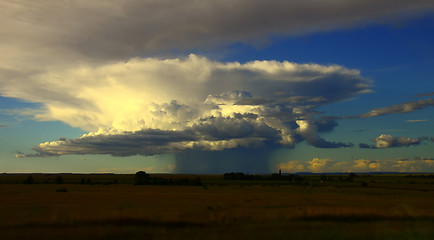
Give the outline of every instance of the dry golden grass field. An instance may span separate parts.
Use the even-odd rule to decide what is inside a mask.
[[[296,183],[280,180],[224,180],[222,176],[212,175],[201,175],[202,186],[146,185],[133,185],[134,175],[62,175],[64,184],[55,184],[54,179],[57,175],[33,175],[34,184],[22,184],[27,175],[0,175],[0,239],[223,239],[425,239],[434,239],[434,178],[418,176],[407,177],[403,175],[359,175],[352,182],[338,181],[338,176],[329,176],[327,182],[320,182],[320,176],[305,176],[303,180]],[[159,178],[196,178],[189,175],[158,175]]]

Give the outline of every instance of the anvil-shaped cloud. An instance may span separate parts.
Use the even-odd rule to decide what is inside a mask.
[[[305,140],[311,145],[328,148],[353,146],[345,143],[327,141],[319,136],[318,132],[329,131],[338,124],[334,121],[315,117],[315,107],[347,99],[359,94],[369,92],[370,81],[360,76],[359,71],[345,68],[337,65],[325,66],[313,64],[297,64],[289,62],[263,61],[254,61],[245,63],[231,62],[225,63],[212,61],[204,57],[191,55],[184,59],[134,58],[127,62],[109,64],[98,66],[82,66],[60,71],[51,71],[33,75],[26,78],[17,78],[11,83],[10,79],[2,85],[2,92],[9,96],[41,103],[45,106],[44,111],[35,113],[35,117],[40,120],[58,120],[91,132],[80,138],[43,143],[34,148],[40,154],[30,156],[43,156],[69,154],[108,154],[120,156],[140,154],[147,155],[162,153],[175,153],[191,149],[198,150],[220,150],[234,148],[241,146],[248,147],[271,143],[291,148],[298,142]]]

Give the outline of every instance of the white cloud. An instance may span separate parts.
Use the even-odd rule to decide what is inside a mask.
[[[384,134],[383,134],[373,140],[375,141],[375,145],[371,145],[363,143],[362,143],[358,146],[361,148],[382,149],[382,148],[403,147],[408,147],[412,145],[418,145],[424,141],[428,141],[430,139],[427,137],[412,138],[406,137],[395,137],[390,135]]]
[[[186,59],[178,59],[135,58],[125,63],[117,63],[93,67],[84,65],[66,70],[44,72],[23,78],[1,79],[0,90],[4,96],[19,98],[24,100],[43,103],[46,109],[45,113],[37,114],[36,118],[42,120],[59,120],[79,128],[96,131],[100,128],[113,128],[126,131],[137,130],[142,128],[177,129],[178,124],[185,125],[185,123],[206,115],[212,115],[214,104],[223,104],[215,100],[215,96],[236,90],[245,90],[255,97],[268,98],[273,102],[277,100],[285,102],[288,97],[299,96],[322,97],[324,104],[345,99],[369,90],[369,81],[361,77],[358,71],[334,65],[326,66],[269,61],[259,61],[242,64],[236,62],[228,63],[215,62],[203,57],[191,55]],[[240,113],[261,111],[261,107],[250,105],[234,105],[235,101],[250,98],[247,96],[223,96],[219,99],[227,104],[221,107],[218,114],[228,114],[235,111]],[[340,85],[339,91],[329,91],[335,85]],[[321,88],[325,85],[329,85],[327,89]]]
[[[375,139],[376,141],[376,147],[379,148],[383,148],[398,147],[405,146],[416,145],[420,143],[420,139],[414,139],[402,137],[394,137],[390,135],[385,135],[383,134]]]

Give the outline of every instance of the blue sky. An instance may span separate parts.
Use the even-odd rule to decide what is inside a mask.
[[[248,7],[242,7],[245,1],[202,2],[187,1],[182,4],[173,0],[164,3],[132,1],[111,4],[89,1],[54,5],[48,2],[38,6],[16,3],[2,3],[1,49],[4,53],[0,60],[0,172],[100,172],[133,173],[139,170],[150,172],[213,173],[236,171],[256,173],[277,172],[279,168],[286,172],[384,172],[389,171],[434,172],[434,113],[433,108],[434,44],[434,4],[429,1],[396,2],[383,0],[375,3],[335,1],[329,5],[327,1],[303,3],[275,1],[275,6],[264,5],[264,1],[250,1]]]

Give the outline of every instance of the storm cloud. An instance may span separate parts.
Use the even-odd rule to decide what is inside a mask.
[[[338,124],[336,120],[321,118],[316,110],[321,106],[351,99],[361,94],[371,92],[372,83],[357,70],[338,65],[301,64],[285,61],[222,62],[194,54],[185,54],[198,49],[205,51],[238,42],[259,46],[275,35],[298,35],[406,18],[434,10],[434,2],[427,0],[406,1],[402,0],[356,1],[275,1],[245,0],[199,1],[189,0],[181,2],[164,0],[102,2],[89,0],[85,1],[4,1],[0,3],[0,34],[2,38],[0,62],[0,96],[41,104],[41,108],[25,112],[38,121],[60,121],[89,132],[81,137],[42,143],[35,147],[36,154],[20,154],[19,157],[56,156],[71,154],[109,154],[115,156],[146,155],[173,153],[185,153],[189,151],[226,151],[274,146],[293,148],[298,143],[304,141],[313,146],[323,148],[353,147],[352,143],[329,141],[320,136],[322,132],[331,132]],[[432,100],[428,99],[404,106],[381,109],[364,117],[409,111],[432,105]]]
[[[162,153],[177,153],[187,149],[210,151],[241,147],[256,147],[266,143],[270,143],[291,148],[297,143],[305,140],[313,146],[327,148],[349,147],[353,144],[328,141],[320,137],[319,133],[331,131],[337,125],[337,121],[318,118],[315,108],[353,97],[370,91],[370,81],[360,75],[359,71],[335,65],[298,64],[289,62],[263,61],[254,61],[243,64],[236,62],[217,62],[192,54],[188,58],[176,59],[136,58],[124,64],[111,64],[99,67],[83,67],[33,76],[30,84],[12,84],[4,81],[3,91],[18,98],[44,103],[44,109],[35,113],[34,118],[41,120],[55,120],[62,121],[90,132],[80,138],[41,144],[33,149],[44,155],[83,154],[140,155],[150,155]],[[163,145],[159,145],[162,134],[167,138]],[[269,99],[261,102],[248,100],[256,98]],[[146,140],[156,136],[156,142]],[[38,90],[42,88],[45,90],[42,96]],[[15,82],[26,81],[17,78]],[[66,92],[62,96],[57,92]],[[181,142],[178,137],[184,137]]]
[[[161,55],[175,49],[187,52],[197,48],[211,48],[235,42],[241,42],[257,45],[263,44],[269,36],[278,34],[296,35],[364,25],[374,22],[383,22],[410,17],[414,14],[432,11],[434,4],[431,0],[388,0],[366,1],[362,0],[308,1],[293,1],[277,0],[270,2],[259,0],[237,0],[203,1],[188,0],[182,2],[166,0],[146,0],[113,1],[103,2],[94,0],[78,1],[45,1],[36,2],[20,1],[1,1],[0,6],[0,26],[2,61],[2,67],[28,65],[63,65],[71,62],[119,60],[142,55]]]

